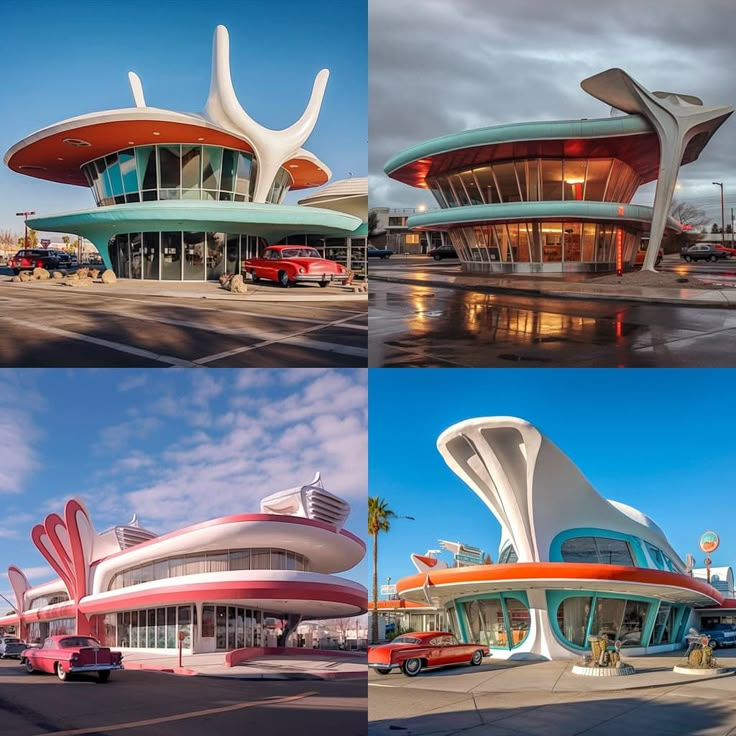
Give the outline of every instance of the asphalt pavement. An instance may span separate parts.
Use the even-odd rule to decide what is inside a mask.
[[[736,363],[736,310],[598,299],[548,297],[532,294],[488,293],[456,288],[385,282],[373,279],[369,296],[369,366],[374,367],[733,367]],[[671,264],[701,278],[730,279],[731,262],[720,264]],[[460,271],[459,265],[444,261],[435,263],[408,259],[393,266],[398,272],[421,268],[424,273]]]
[[[219,736],[240,736],[244,734],[266,734],[277,736],[337,734],[348,736],[361,736],[367,732],[366,715],[367,701],[365,680],[328,682],[315,681],[255,682],[204,677],[187,677],[138,671],[115,672],[107,684],[99,684],[93,676],[80,676],[63,683],[52,675],[28,675],[15,660],[0,660],[0,733],[10,736],[75,736],[126,733],[150,736],[199,736],[203,733],[215,733]]]
[[[367,364],[367,303],[357,301],[300,301],[298,292],[287,299],[251,302],[215,300],[153,295],[145,293],[116,296],[113,291],[103,296],[61,288],[35,289],[19,284],[0,283],[0,367],[250,367],[319,367],[328,366],[361,367]]]

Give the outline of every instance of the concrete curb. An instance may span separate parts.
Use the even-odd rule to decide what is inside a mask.
[[[75,294],[101,294],[124,297],[157,297],[198,300],[211,300],[257,302],[276,302],[280,303],[297,302],[342,302],[346,301],[367,302],[368,298],[367,292],[357,292],[324,293],[313,294],[311,289],[274,289],[272,293],[257,293],[236,295],[219,288],[213,288],[212,293],[205,294],[185,293],[177,293],[176,289],[168,289],[156,291],[137,290],[125,287],[117,288],[119,283],[114,285],[104,285],[96,283],[82,290],[62,289],[54,293]],[[15,288],[46,291],[60,284],[52,281],[40,283],[29,282],[23,283],[15,283],[3,280],[0,285]]]
[[[717,309],[736,309],[736,289],[733,295],[735,301],[729,301],[725,296],[726,292],[709,289],[709,293],[717,292],[724,296],[725,301],[721,303],[715,303],[710,300],[696,299],[686,299],[674,297],[654,297],[638,295],[625,295],[605,294],[595,291],[585,291],[571,292],[562,290],[529,288],[488,285],[449,283],[442,281],[422,280],[403,277],[388,276],[372,274],[370,279],[377,281],[468,291],[478,293],[498,293],[514,295],[538,296],[571,299],[634,302],[652,304],[667,304],[688,307],[693,307]]]
[[[202,672],[184,667],[169,667],[162,665],[147,665],[143,663],[131,663],[124,666],[124,670],[130,670],[153,672],[178,676],[189,676],[206,677],[230,680],[244,680],[248,681],[265,680],[279,681],[308,680],[356,680],[367,679],[367,672],[337,672],[307,671],[296,673],[275,672],[271,673],[227,674]]]

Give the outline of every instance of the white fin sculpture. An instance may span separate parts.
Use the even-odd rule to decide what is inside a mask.
[[[214,32],[212,71],[209,95],[203,113],[204,117],[219,126],[247,139],[254,147],[258,162],[253,202],[265,202],[273,182],[282,164],[297,154],[315,126],[320,111],[329,74],[329,70],[323,69],[316,76],[310,99],[301,117],[293,125],[281,130],[269,129],[254,121],[245,111],[239,102],[233,87],[230,70],[228,30],[219,24]]]
[[[695,96],[658,91],[651,92],[621,69],[612,68],[583,80],[580,85],[587,93],[625,113],[641,115],[652,125],[658,135],[660,147],[660,164],[655,194],[649,242],[642,270],[655,270],[655,263],[669,213],[681,163],[689,143],[698,136],[704,137],[706,142],[734,111],[734,107],[704,107],[702,101]]]
[[[682,562],[670,545],[661,529],[643,513],[627,505],[605,499],[595,490],[568,456],[530,423],[515,417],[482,417],[461,422],[450,427],[441,434],[437,441],[438,450],[450,468],[480,497],[502,526],[503,538],[512,541],[520,562],[549,562],[552,542],[560,533],[574,529],[601,529],[636,536],[656,546],[682,567]]]
[[[146,106],[144,94],[141,81],[137,74],[131,71],[132,72],[128,72],[128,77],[133,97],[136,107],[141,108],[145,108]]]
[[[422,573],[439,570],[440,569],[447,569],[449,566],[447,562],[443,560],[439,560],[436,555],[441,553],[441,550],[428,550],[423,556],[416,553],[411,553],[410,558],[418,572]]]

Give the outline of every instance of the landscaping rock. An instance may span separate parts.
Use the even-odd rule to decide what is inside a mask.
[[[98,278],[100,274],[100,270],[95,268],[94,268],[89,271],[89,276],[94,279]]]
[[[219,277],[219,282],[222,288],[229,289],[229,284],[233,276],[234,275],[226,272]]]
[[[112,284],[117,282],[117,277],[115,273],[111,269],[107,269],[102,273],[101,278],[101,282],[105,284]]]
[[[62,281],[62,285],[73,287],[90,287],[94,283],[92,278],[86,277],[82,278],[76,277],[78,278],[68,278]]]
[[[31,272],[27,271],[21,271],[19,275],[20,281],[23,282],[29,282],[33,280],[33,276]]]
[[[81,267],[75,272],[78,277],[81,278],[87,277],[89,273],[89,268],[85,267]]]
[[[16,283],[20,283],[22,280],[18,275],[14,275],[11,280],[11,281]]]
[[[51,275],[49,271],[40,267],[38,267],[33,269],[32,275],[33,279],[38,280],[46,280],[50,279]]]
[[[229,286],[229,290],[233,293],[247,293],[247,286],[244,282],[242,275],[236,274],[230,279]]]
[[[63,274],[62,273],[58,271],[54,271],[52,274],[52,278],[56,280],[62,279],[63,278]]]

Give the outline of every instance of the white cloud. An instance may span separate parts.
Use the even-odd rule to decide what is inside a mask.
[[[137,374],[134,374],[122,380],[117,386],[117,390],[120,392],[124,392],[145,386],[147,382],[147,374],[142,372]]]

